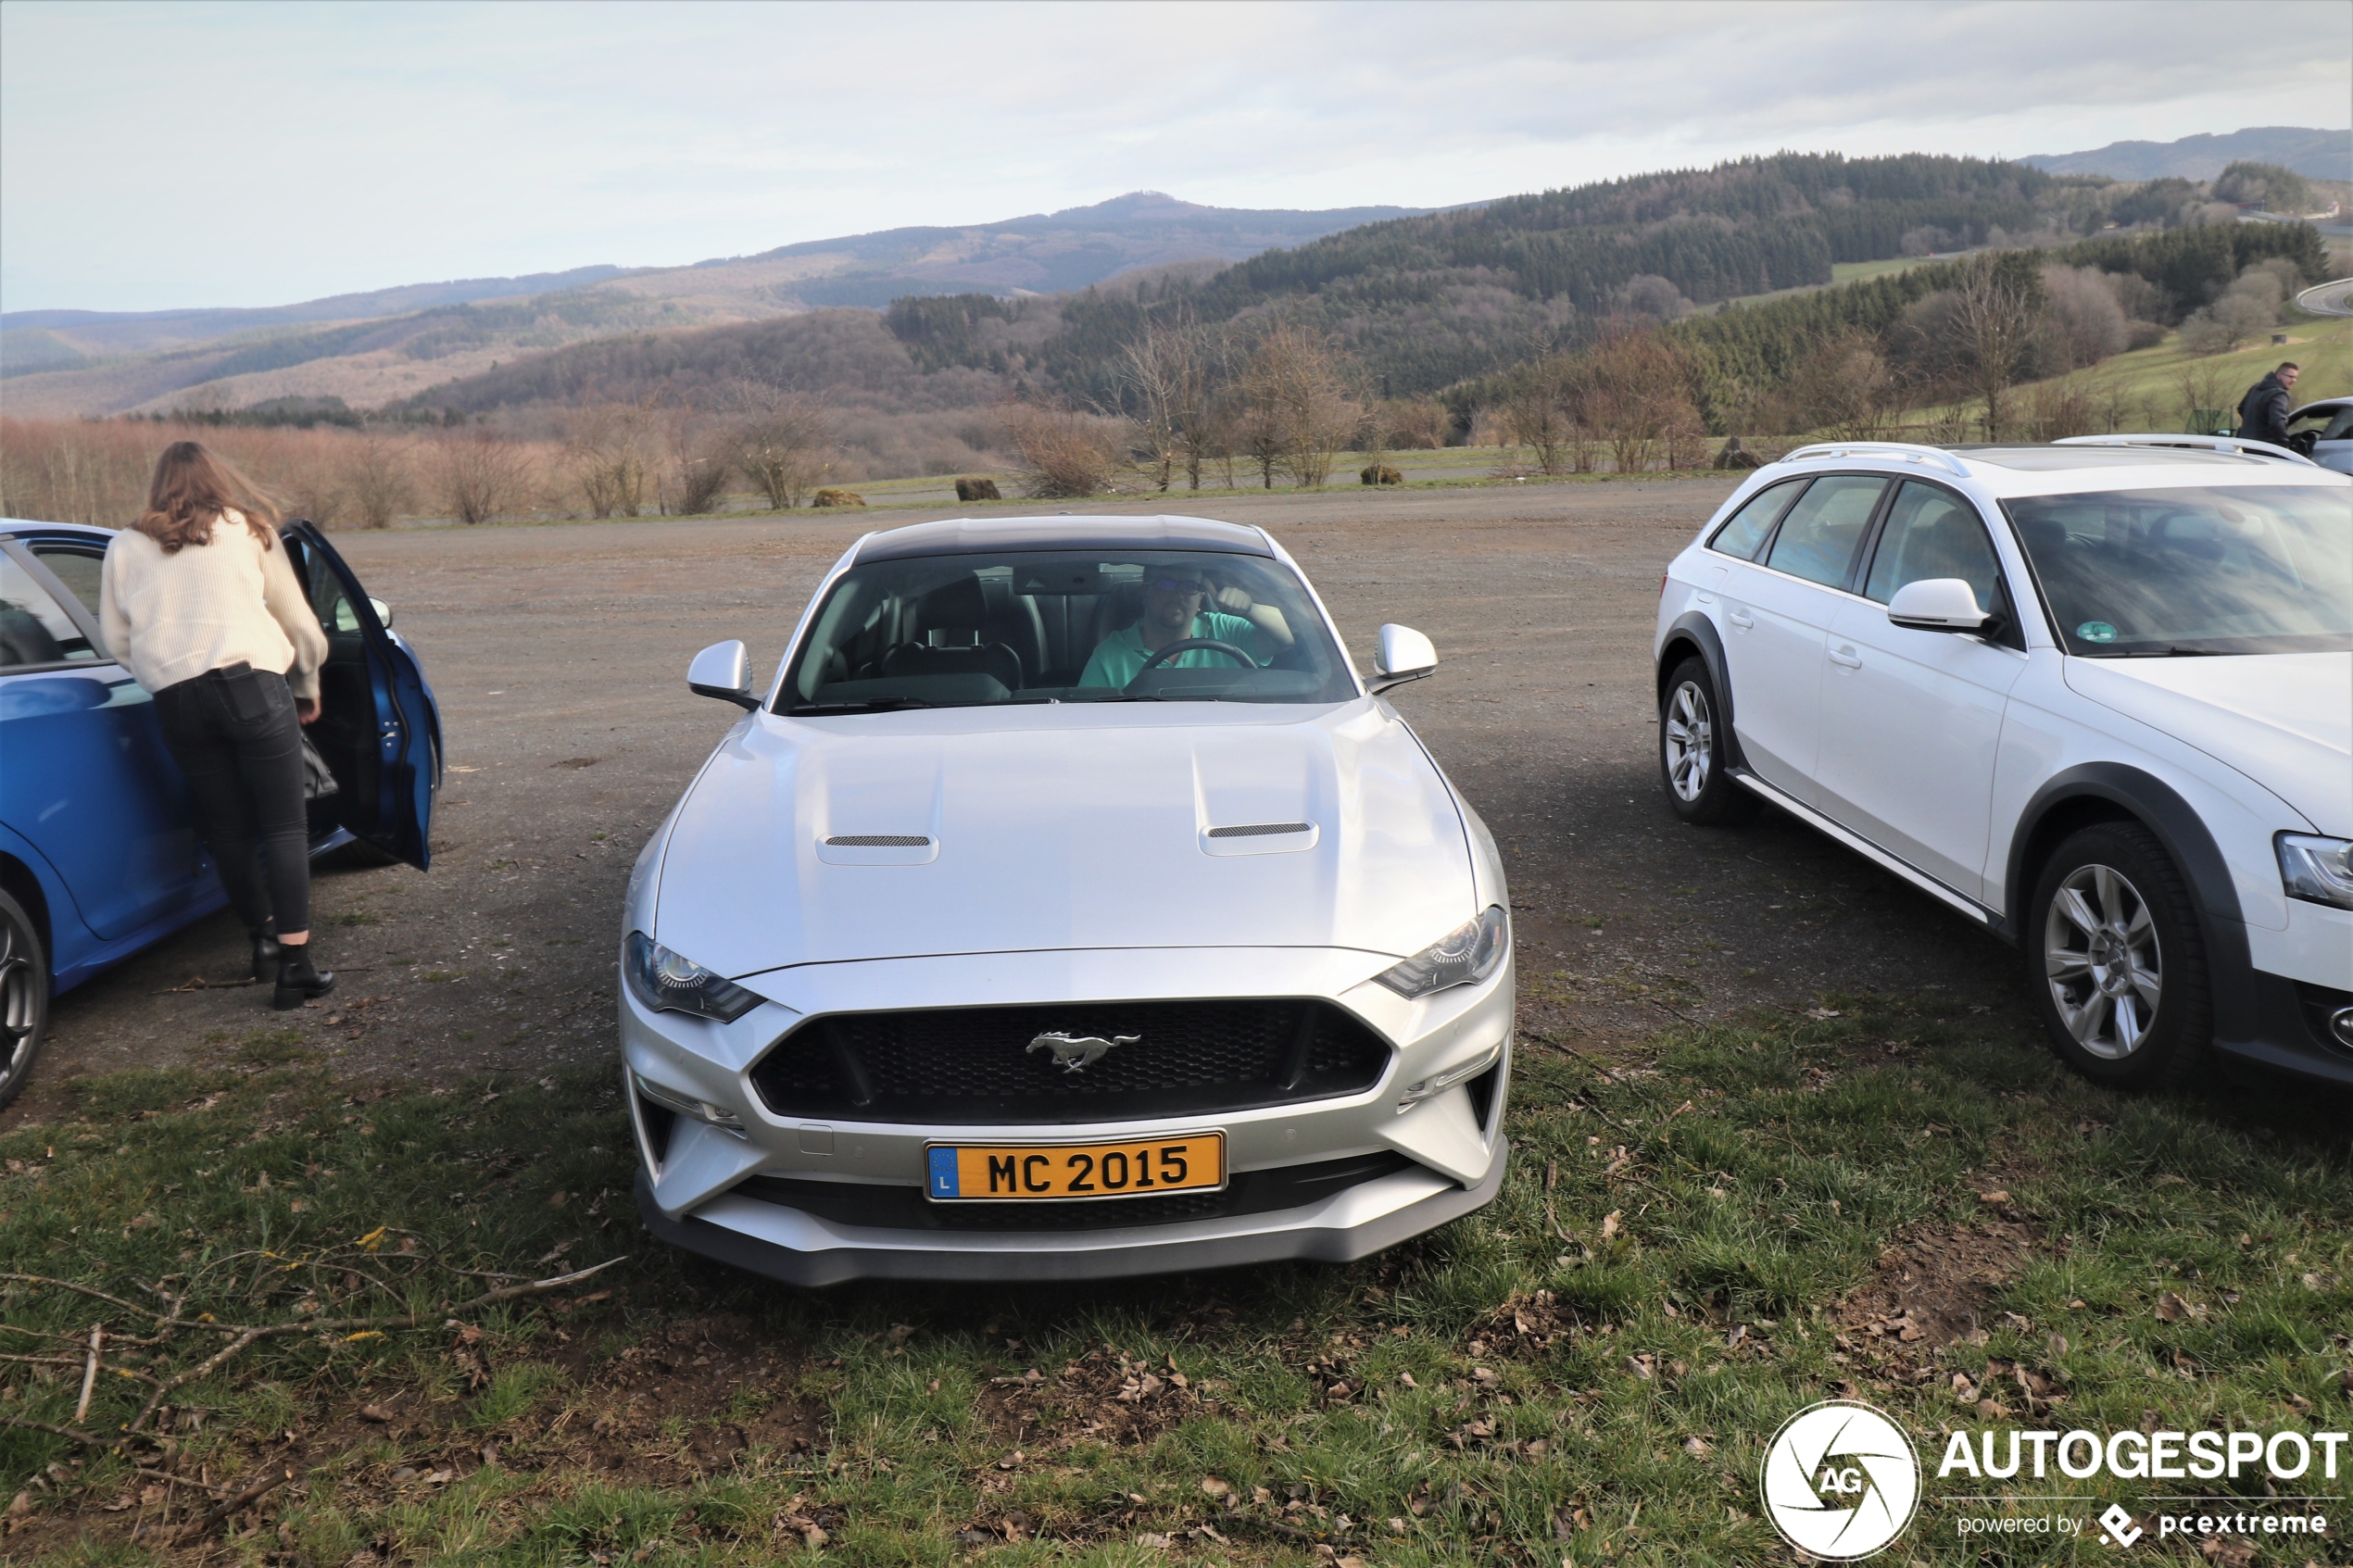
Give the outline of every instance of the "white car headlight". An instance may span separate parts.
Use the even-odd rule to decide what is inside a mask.
[[[2276,836],[2275,844],[2285,892],[2289,897],[2353,909],[2353,841],[2284,832]]]
[[[741,1117],[732,1111],[667,1087],[633,1072],[631,1075],[638,1093],[646,1098],[674,1112],[741,1137],[746,1135],[746,1128]]]
[[[642,1003],[656,1010],[674,1010],[723,1022],[731,1022],[760,1003],[761,997],[649,939],[644,933],[632,932],[626,939],[623,968],[626,984]]]
[[[1508,947],[1508,919],[1502,906],[1490,906],[1485,911],[1424,949],[1376,977],[1379,983],[1410,1000],[1453,986],[1483,980],[1495,972]]]

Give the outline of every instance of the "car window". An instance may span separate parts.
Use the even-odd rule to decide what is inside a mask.
[[[2082,657],[2275,653],[2353,649],[2353,532],[2347,528],[2347,491],[2339,485],[2253,485],[2168,488],[2012,498],[2004,502],[2070,652]]]
[[[101,657],[61,605],[14,558],[0,552],[0,669],[98,660]]]
[[[1757,493],[1718,530],[1709,542],[1709,548],[1746,560],[1753,560],[1781,512],[1806,483],[1800,479],[1770,486]]]
[[[92,619],[97,620],[100,608],[100,581],[103,570],[103,552],[94,552],[79,547],[33,541],[26,546],[81,602]]]
[[[1843,587],[1866,527],[1889,483],[1886,479],[1858,475],[1831,475],[1816,480],[1781,522],[1766,562],[1769,568],[1830,586]]]
[[[1994,610],[1999,571],[1992,546],[1973,508],[1958,495],[1934,485],[1910,480],[1899,491],[1878,541],[1864,596],[1881,604],[1888,603],[1898,589],[1917,580],[1957,578],[1969,583],[1982,610]]]
[[[307,595],[322,628],[330,633],[357,633],[360,625],[346,595],[341,577],[331,569],[323,556],[311,549],[303,552],[307,566]]]
[[[2334,441],[2353,438],[2353,403],[2336,408],[2319,439]]]
[[[1303,585],[1282,563],[1265,558],[1200,551],[1096,549],[1081,557],[1030,552],[978,553],[887,559],[856,565],[830,587],[792,661],[776,708],[782,713],[852,713],[900,709],[1139,700],[1326,703],[1356,695],[1345,660]]]

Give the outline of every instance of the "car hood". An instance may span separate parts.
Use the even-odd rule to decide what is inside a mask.
[[[2304,653],[2254,656],[2183,657],[2123,660],[2070,659],[2067,678],[2073,690],[2215,757],[2279,797],[2325,834],[2353,836],[2353,654]]]
[[[732,978],[801,963],[1014,950],[1259,946],[1342,947],[1402,957],[1427,946],[1477,912],[1466,829],[1448,786],[1414,737],[1382,703],[1361,699],[1329,708],[1240,709],[1234,705],[953,710],[799,721],[761,715],[728,738],[681,804],[662,856],[654,935],[663,945]],[[1309,823],[1309,833],[1210,836],[1210,828]],[[929,846],[827,845],[826,840],[929,839]]]

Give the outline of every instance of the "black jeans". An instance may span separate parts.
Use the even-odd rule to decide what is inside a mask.
[[[184,774],[191,792],[195,831],[210,851],[232,908],[252,931],[258,932],[274,917],[280,932],[305,932],[309,926],[308,847],[300,727],[286,678],[240,663],[167,687],[154,696],[164,741]]]

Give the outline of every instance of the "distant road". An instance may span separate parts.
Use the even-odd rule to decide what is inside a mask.
[[[2316,314],[2342,317],[2353,317],[2353,279],[2341,279],[2312,287],[2299,294],[2296,302],[2302,309]]]

